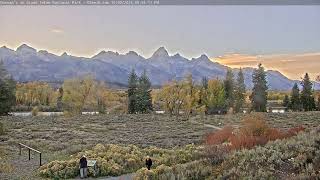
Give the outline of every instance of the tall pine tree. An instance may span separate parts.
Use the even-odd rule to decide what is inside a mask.
[[[295,83],[293,87],[291,92],[291,96],[290,100],[289,109],[290,109],[294,111],[299,111],[301,109],[300,96],[300,91],[297,83]]]
[[[262,64],[259,64],[257,69],[255,69],[252,76],[253,85],[252,93],[250,97],[252,104],[252,110],[256,111],[257,112],[266,112],[267,110],[267,95],[268,95],[267,91],[268,89],[266,77],[266,73]]]
[[[0,115],[7,115],[11,108],[15,103],[16,102],[15,93],[16,87],[16,83],[9,74],[6,70],[2,61],[0,61]]]
[[[203,77],[202,79],[200,92],[200,96],[198,104],[201,106],[204,106],[205,112],[207,111],[206,102],[205,104],[207,95],[208,83],[208,79],[207,77]]]
[[[306,73],[303,80],[302,80],[301,84],[303,88],[301,92],[301,103],[304,111],[311,111],[315,109],[315,99],[314,101],[312,82],[310,80],[308,73]]]
[[[284,97],[282,105],[287,108],[289,107],[290,101],[290,100],[288,95],[284,95],[286,96]]]
[[[239,113],[242,107],[243,107],[245,103],[246,93],[246,89],[244,80],[244,76],[241,67],[238,74],[236,85],[235,88],[235,112]]]
[[[140,113],[146,113],[152,111],[152,104],[151,89],[151,83],[147,75],[145,69],[139,80],[137,91],[137,96],[136,111]]]
[[[226,101],[226,103],[228,108],[233,108],[234,106],[234,75],[231,68],[228,68],[226,75],[226,77],[224,81],[224,86],[226,95],[225,95],[227,103]]]
[[[320,111],[320,96],[319,94],[317,101],[317,110]]]
[[[134,70],[135,69],[133,69],[129,76],[128,83],[128,89],[127,93],[128,97],[128,112],[129,114],[133,114],[137,112],[137,108],[136,110],[137,104],[137,94],[138,78]]]

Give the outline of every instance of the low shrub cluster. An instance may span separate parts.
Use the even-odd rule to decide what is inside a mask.
[[[90,150],[84,151],[70,157],[70,159],[65,161],[53,161],[45,165],[40,168],[40,175],[44,177],[57,178],[74,178],[79,174],[78,165],[80,157],[84,154],[86,155],[88,160],[96,160],[99,171],[97,175],[100,176],[118,176],[122,174],[131,173],[136,171],[141,168],[145,166],[145,160],[146,156],[150,156],[153,161],[153,167],[157,167],[161,165],[170,166],[177,164],[181,164],[196,160],[200,158],[202,149],[193,145],[188,145],[182,148],[164,149],[153,147],[146,148],[142,149],[134,145],[122,146],[110,144],[106,145],[98,144]],[[93,174],[91,169],[89,172],[89,176]]]
[[[4,135],[5,134],[5,130],[4,126],[2,122],[0,122],[0,135]]]
[[[6,155],[5,150],[4,148],[0,147],[0,174],[3,173],[11,173],[14,169],[14,168],[7,160],[7,159]]]
[[[159,166],[152,170],[148,170],[145,168],[143,168],[139,170],[135,173],[134,180],[157,179],[165,180],[180,179],[205,179],[205,178],[210,176],[212,172],[212,169],[210,165],[207,161],[203,160],[196,160],[198,161],[193,161],[188,163],[180,164],[175,165],[170,167],[163,164]]]
[[[217,132],[214,132],[207,135],[205,141],[207,145],[217,145],[224,144],[230,150],[237,150],[247,148],[252,148],[258,145],[265,145],[269,141],[275,141],[273,140],[288,138],[297,135],[297,133],[305,129],[301,126],[289,129],[287,131],[274,128],[270,128],[266,123],[265,117],[261,114],[253,114],[255,115],[246,116],[242,122],[240,127],[236,132],[232,127],[228,126],[224,127],[223,129]]]
[[[316,130],[308,133],[301,133],[294,137],[287,139],[270,142],[264,146],[259,146],[253,149],[244,149],[240,151],[236,151],[226,158],[226,159],[222,164],[222,171],[224,176],[233,179],[240,179],[242,178],[255,179],[315,179],[320,178],[320,131]]]
[[[77,176],[79,172],[78,167],[79,158],[85,153],[89,160],[95,159],[100,170],[97,176],[118,176],[124,174],[135,172],[134,180],[157,179],[165,180],[178,179],[262,179],[312,179],[320,178],[320,129],[309,132],[304,132],[290,138],[271,141],[263,146],[257,146],[250,149],[243,149],[231,151],[226,145],[213,145],[204,147],[200,146],[188,145],[182,148],[166,149],[151,147],[142,149],[132,145],[127,146],[111,145],[113,144],[105,145],[99,144],[90,150],[84,151],[70,157],[70,159],[65,161],[54,161],[47,164],[40,168],[40,173],[43,177],[58,178],[73,178]],[[145,158],[148,154],[153,160],[153,165],[151,170],[147,170],[144,166]],[[299,128],[291,130],[293,132],[299,132]],[[90,170],[88,175],[92,176],[92,170]],[[210,153],[210,157],[206,156]]]

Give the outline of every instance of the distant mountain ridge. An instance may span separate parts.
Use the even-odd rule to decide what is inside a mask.
[[[126,86],[128,75],[132,69],[136,70],[137,74],[141,74],[145,68],[153,85],[160,86],[174,79],[179,80],[191,73],[196,81],[200,82],[203,77],[224,79],[228,67],[211,60],[204,54],[197,58],[188,59],[177,53],[171,57],[167,51],[163,46],[156,50],[150,58],[144,58],[134,51],[130,51],[125,54],[121,54],[111,51],[102,51],[90,58],[78,57],[64,53],[60,56],[51,53],[45,50],[37,50],[23,43],[16,51],[5,47],[0,47],[0,57],[7,69],[17,81],[23,82],[30,81],[48,81],[46,82],[62,81],[67,78],[71,78],[88,74],[92,74],[99,80]],[[269,89],[276,90],[287,90],[291,89],[295,81],[289,79],[279,72],[270,70],[267,73]],[[254,68],[243,68],[245,79],[245,83],[248,89],[252,87],[251,76]],[[315,84],[315,89],[320,89],[320,84]],[[235,76],[239,69],[233,69]]]

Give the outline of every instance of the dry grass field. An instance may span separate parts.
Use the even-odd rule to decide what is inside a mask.
[[[302,125],[303,126],[307,128],[309,128],[316,127],[320,125],[320,113],[319,111],[316,111],[312,112],[299,112],[277,113],[263,113],[266,117],[267,124],[271,126],[272,127],[279,128],[283,128],[285,129],[294,127]],[[240,125],[242,120],[246,114],[235,114],[231,115],[223,115],[225,116],[218,115],[206,116],[204,119],[199,116],[192,117],[192,119],[196,121],[214,125],[220,127],[227,125],[237,126]]]

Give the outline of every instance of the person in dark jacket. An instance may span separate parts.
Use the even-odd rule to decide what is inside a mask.
[[[87,176],[87,160],[85,155],[83,155],[80,159],[79,165],[80,167],[80,178],[86,178]]]
[[[146,162],[146,166],[149,171],[152,165],[152,161],[150,157],[148,156],[147,155]]]

